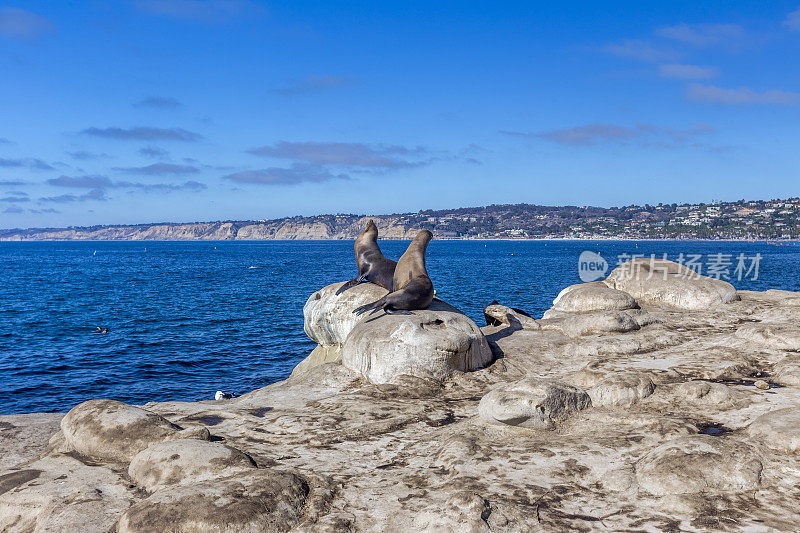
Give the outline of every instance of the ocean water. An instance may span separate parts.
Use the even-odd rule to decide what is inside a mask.
[[[292,242],[120,242],[0,243],[0,413],[63,411],[90,398],[112,398],[136,404],[151,401],[212,399],[216,389],[240,394],[284,378],[315,346],[303,333],[302,307],[310,294],[327,284],[355,277],[352,242]],[[714,254],[730,254],[728,269],[737,288],[759,290],[774,288],[800,290],[800,246],[796,243],[693,242],[433,241],[428,249],[428,269],[439,297],[460,308],[483,326],[482,308],[493,299],[540,317],[563,287],[578,282],[578,256],[585,250],[600,253],[614,267],[620,254],[654,254],[676,260],[680,254],[700,254],[699,264],[707,265]],[[749,260],[760,255],[758,279],[751,273],[738,281],[735,270],[739,253]],[[404,252],[407,242],[380,242],[385,255],[396,259]],[[97,325],[111,329],[108,334],[95,333]]]

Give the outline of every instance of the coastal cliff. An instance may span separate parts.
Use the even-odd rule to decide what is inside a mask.
[[[0,531],[296,531],[381,531],[480,532],[630,530],[795,530],[800,520],[800,311],[800,293],[738,291],[723,281],[693,276],[676,263],[659,262],[656,276],[644,261],[631,262],[614,270],[607,280],[565,287],[541,319],[498,303],[485,308],[487,326],[481,327],[441,300],[423,312],[355,318],[351,310],[386,293],[367,282],[336,296],[339,283],[314,291],[304,309],[304,330],[319,345],[288,379],[230,400],[150,403],[139,407],[108,400],[90,400],[66,413],[0,416]]]
[[[425,210],[414,213],[388,214],[368,216],[347,214],[284,218],[275,220],[174,223],[34,229],[0,229],[0,241],[63,240],[319,240],[355,239],[368,218],[373,218],[379,227],[382,239],[410,239],[419,229],[428,229],[438,238],[491,239],[557,238],[568,239],[721,239],[742,240],[765,239],[797,239],[800,234],[800,198],[774,201],[744,201],[713,204],[640,206],[612,207],[540,206],[531,204],[497,205],[441,210]]]
[[[80,228],[15,230],[0,231],[0,241],[64,241],[68,240],[83,241],[170,241],[225,240],[352,240],[358,235],[368,219],[373,218],[380,227],[382,239],[411,239],[421,227],[398,216],[368,217],[351,216],[328,216],[330,217],[294,218],[256,222],[222,222],[117,226],[104,226]]]

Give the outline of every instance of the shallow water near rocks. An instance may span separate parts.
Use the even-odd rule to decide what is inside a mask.
[[[352,242],[126,242],[0,243],[0,414],[39,411],[64,411],[89,398],[111,398],[135,404],[152,401],[213,399],[216,390],[239,394],[284,379],[315,345],[303,333],[302,307],[310,294],[328,284],[355,276]],[[800,255],[800,246],[721,242],[433,241],[428,250],[428,267],[439,297],[463,310],[480,325],[484,325],[482,307],[494,300],[540,317],[563,287],[579,282],[577,260],[584,249],[602,254],[614,268],[619,254],[667,255],[672,260],[680,254],[762,254],[758,280],[732,281],[739,289],[764,290],[771,288],[800,290],[796,269]],[[409,243],[400,241],[380,242],[386,256],[397,259]],[[97,326],[111,328],[108,334],[94,333]]]

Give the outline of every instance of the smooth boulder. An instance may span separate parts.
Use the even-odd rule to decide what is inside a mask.
[[[643,301],[683,310],[698,311],[714,310],[723,305],[739,299],[734,287],[728,282],[701,275],[689,268],[675,262],[661,259],[637,258],[615,268],[604,282],[608,287],[626,292],[638,301]]]
[[[361,283],[347,290],[339,295],[335,292],[345,283],[341,282],[329,285],[313,293],[308,299],[303,309],[304,321],[304,330],[308,337],[322,346],[341,346],[350,332],[365,317],[357,315],[352,311],[361,306],[379,299],[387,294],[386,289],[368,282]]]
[[[480,329],[474,322],[460,311],[440,300],[434,300],[427,309],[414,311],[407,314],[389,314],[379,311],[358,323],[348,335],[342,347],[342,363],[345,367],[357,372],[376,384],[391,383],[394,378],[403,374],[424,378],[443,380],[451,377],[457,373],[479,369],[492,362],[492,353],[487,341]]]
[[[67,446],[80,454],[102,460],[126,463],[134,456],[152,444],[172,438],[179,438],[181,428],[155,413],[114,400],[97,399],[84,402],[71,409],[61,421],[61,427]]]
[[[500,385],[485,395],[479,403],[478,411],[481,418],[490,424],[516,426],[534,429],[554,429],[557,422],[580,410],[590,407],[592,403],[588,394],[578,387],[557,381],[535,378],[526,378],[521,380]]]
[[[789,407],[770,411],[758,417],[748,426],[747,431],[750,436],[762,440],[766,446],[778,452],[794,454],[800,452],[800,411],[795,407]]]
[[[655,390],[656,386],[650,377],[644,374],[628,372],[612,373],[599,383],[587,391],[592,401],[592,405],[596,407],[610,406],[617,407],[629,407],[652,394]]]
[[[287,532],[300,521],[309,491],[307,483],[299,476],[289,473],[258,469],[244,475],[171,488],[167,490],[158,491],[130,508],[122,515],[117,525],[117,533],[160,533],[165,531],[188,532],[217,531],[234,533]]]
[[[727,439],[705,435],[694,435],[673,440],[659,446],[648,453],[637,463],[636,470],[637,481],[640,488],[656,496],[676,495],[718,491],[724,492],[752,490],[760,485],[762,468],[761,459],[753,448],[746,444]]]
[[[181,439],[153,444],[133,457],[128,469],[129,476],[139,486],[149,491],[167,486],[191,484],[236,475],[256,468],[255,462],[246,454],[234,448],[219,443],[192,439]]]
[[[561,292],[553,302],[552,309],[563,312],[585,312],[614,310],[619,311],[638,308],[636,300],[629,294],[623,291],[614,289],[599,283],[584,283],[568,287]]]

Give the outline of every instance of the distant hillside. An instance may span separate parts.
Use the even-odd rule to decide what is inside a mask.
[[[709,204],[685,204],[630,206],[610,208],[565,206],[540,206],[527,204],[501,205],[386,215],[326,215],[285,218],[275,220],[145,224],[139,225],[0,230],[0,241],[71,240],[322,240],[353,239],[360,232],[368,218],[375,219],[383,239],[409,239],[421,228],[430,229],[437,238],[469,239],[518,239],[541,238],[602,239],[800,239],[800,198],[786,200],[744,201]]]

